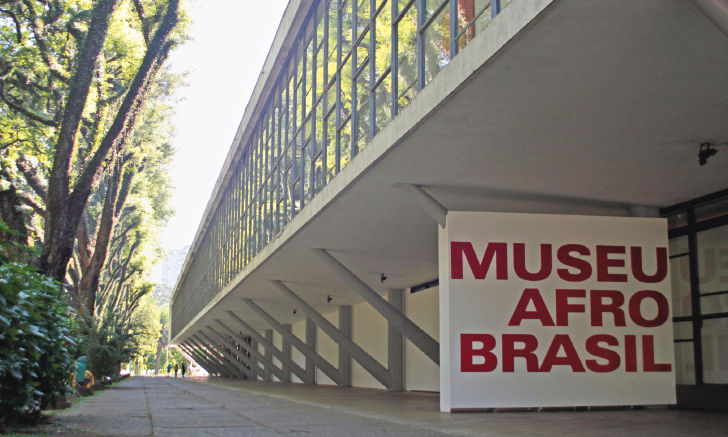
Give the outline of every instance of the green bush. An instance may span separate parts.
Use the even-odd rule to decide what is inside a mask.
[[[132,323],[126,323],[115,320],[112,315],[108,315],[101,320],[94,320],[91,325],[81,347],[88,357],[88,367],[98,381],[107,376],[114,380],[118,380],[122,362],[130,361],[139,352],[140,334],[135,332],[136,325]]]
[[[41,409],[54,404],[57,398],[66,392],[70,376],[75,369],[72,353],[77,342],[73,335],[73,319],[68,305],[63,298],[60,284],[39,273],[31,266],[11,261],[7,255],[12,252],[6,249],[12,244],[16,250],[20,245],[6,241],[0,241],[0,421],[8,425],[24,415],[37,415]]]

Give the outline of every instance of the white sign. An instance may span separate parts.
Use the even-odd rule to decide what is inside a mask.
[[[441,229],[439,238],[441,349],[441,410],[528,407],[644,405],[675,403],[674,353],[666,219],[462,212],[448,212],[446,229]]]

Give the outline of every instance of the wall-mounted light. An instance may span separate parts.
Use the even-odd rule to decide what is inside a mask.
[[[329,303],[333,300],[332,296],[328,295],[330,296],[327,296],[327,303]]]
[[[707,164],[707,159],[715,155],[718,151],[711,147],[711,143],[707,142],[700,144],[700,149],[698,154],[699,160],[699,165],[702,166]]]
[[[296,315],[297,313],[297,309],[293,309],[293,315]]]
[[[384,274],[382,273],[380,277],[381,283],[383,283],[389,278]]]

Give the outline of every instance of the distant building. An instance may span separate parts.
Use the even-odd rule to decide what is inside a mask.
[[[188,245],[181,249],[173,249],[167,251],[167,257],[162,262],[162,283],[170,286],[174,286],[180,273],[190,247],[189,245]]]

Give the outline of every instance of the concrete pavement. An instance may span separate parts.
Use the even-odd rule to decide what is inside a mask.
[[[390,393],[380,390],[272,383],[214,378],[133,377],[115,387],[88,399],[80,405],[53,418],[53,422],[109,436],[261,436],[343,436],[443,437],[451,435],[508,437],[515,436],[653,436],[667,437],[678,436],[725,437],[728,433],[728,414],[700,411],[660,410],[574,412],[465,413],[447,414],[438,412],[438,395],[430,393]]]

